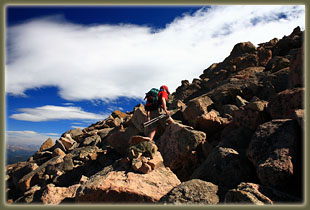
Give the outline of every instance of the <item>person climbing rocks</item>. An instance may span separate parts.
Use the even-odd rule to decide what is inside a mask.
[[[166,121],[168,124],[174,123],[174,122],[170,115],[170,111],[168,111],[167,105],[168,97],[170,93],[168,88],[166,85],[162,85],[159,90],[155,88],[152,88],[147,94],[146,92],[146,97],[147,101],[145,107],[147,115],[147,120],[149,121],[163,114],[166,114],[166,117],[150,125],[148,129],[149,129],[149,135],[148,133],[149,138],[150,138],[152,142],[158,129],[162,128],[163,129],[164,129],[166,125]]]

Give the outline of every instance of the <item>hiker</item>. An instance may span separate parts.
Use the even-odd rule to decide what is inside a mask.
[[[166,117],[149,126],[149,135],[148,135],[151,140],[152,141],[155,136],[156,132],[160,125],[163,129],[165,127],[166,121],[170,124],[174,122],[170,115],[170,113],[167,108],[168,95],[170,94],[168,87],[166,85],[162,85],[159,90],[154,88],[153,88],[146,94],[147,102],[145,106],[147,114],[147,120],[150,121],[150,120],[163,114],[166,114]],[[153,95],[150,97],[148,96]]]

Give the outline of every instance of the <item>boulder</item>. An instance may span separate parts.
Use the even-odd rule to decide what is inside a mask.
[[[289,36],[285,36],[277,42],[273,50],[274,57],[275,56],[281,56],[289,54],[290,50],[295,48],[299,48],[302,46],[303,40],[303,31],[302,33],[299,26],[294,29],[294,30]]]
[[[131,137],[136,135],[140,132],[135,127],[131,126],[128,127],[124,129],[121,129],[110,134],[106,139],[107,142],[118,152],[122,155],[127,155],[128,150],[129,146],[129,142]]]
[[[37,185],[34,186],[30,188],[32,189],[30,189],[22,195],[22,196],[15,200],[15,203],[28,203],[26,204],[37,202],[38,200],[38,195],[40,195],[41,189],[41,187]]]
[[[268,71],[275,72],[281,69],[289,67],[290,63],[289,59],[288,59],[284,57],[278,56],[273,57],[269,62],[268,62],[266,66],[265,71]]]
[[[249,160],[252,162],[256,169],[259,179],[263,185],[265,185],[281,189],[285,189],[292,180],[294,172],[293,162],[292,161],[295,157],[295,152],[296,150],[295,145],[300,139],[300,133],[298,127],[297,122],[293,120],[283,119],[284,120],[278,119],[280,120],[273,120],[269,122],[263,124],[258,127],[251,140],[247,153]]]
[[[122,112],[123,111],[118,110],[114,110],[116,111],[113,111],[111,115],[115,118],[121,118],[125,119],[127,116],[127,114]]]
[[[206,134],[203,132],[195,130],[191,127],[187,126],[177,123],[171,124],[166,128],[165,132],[156,143],[158,145],[158,149],[161,153],[163,157],[165,166],[169,166],[172,171],[174,171],[181,180],[187,180],[194,168],[197,167],[198,161],[196,158],[195,150],[197,149],[198,145],[202,143],[206,138]]]
[[[83,142],[83,145],[85,146],[92,145],[90,146],[95,146],[99,143],[101,142],[101,137],[98,135],[91,135],[93,136],[86,137]]]
[[[144,155],[142,156],[153,158],[158,149],[155,143],[151,141],[143,141],[139,143],[131,146],[128,149],[128,154],[129,158],[136,158],[141,155]]]
[[[221,147],[225,148],[231,148],[239,152],[245,152],[245,151],[248,147],[250,143],[253,133],[254,132],[249,129],[245,127],[242,126],[238,127],[237,127],[234,129],[225,133],[223,131],[222,134],[221,139],[218,145]]]
[[[54,146],[54,143],[52,139],[50,138],[48,138],[41,146],[39,150],[41,152],[45,150],[49,149]]]
[[[180,86],[177,88],[175,93],[173,93],[174,99],[174,101],[178,101],[179,100],[185,102],[185,103],[191,99],[192,99],[195,94],[195,93],[199,92],[199,91],[201,88],[200,80],[193,81],[193,83],[189,83],[189,81],[187,80],[183,80],[181,86]]]
[[[258,62],[260,66],[266,66],[269,61],[271,60],[272,56],[272,50],[264,47],[260,47],[257,49],[258,55]]]
[[[247,183],[243,182],[238,185],[236,189],[232,189],[227,192],[225,198],[225,203],[230,204],[254,204],[258,205],[269,204],[277,204],[292,203],[301,202],[301,200],[293,196],[270,187],[257,184],[253,183]]]
[[[63,141],[57,140],[56,140],[54,148],[57,149],[58,148],[64,152],[67,152],[67,149],[66,148],[62,142]]]
[[[183,182],[179,185],[175,187],[167,194],[161,198],[159,202],[162,203],[166,204],[187,205],[206,205],[210,204],[213,205],[218,204],[219,200],[219,198],[217,194],[218,188],[219,187],[209,182],[206,182],[198,179],[194,179],[186,182]]]
[[[60,148],[56,148],[53,152],[53,157],[57,156],[64,157],[66,155]]]
[[[191,179],[200,179],[205,181],[210,182],[219,186],[219,193],[220,197],[224,196],[227,190],[235,187],[241,182],[247,180],[253,180],[253,173],[251,164],[245,156],[241,155],[235,150],[231,148],[216,147],[212,151],[208,156],[206,160],[192,173]]]
[[[35,170],[39,167],[36,163],[32,162],[20,162],[7,166],[6,171],[12,181],[12,183],[16,188],[18,185],[18,183],[21,178],[26,174],[30,173],[30,172]]]
[[[17,187],[21,192],[25,192],[27,191],[33,186],[43,181],[43,177],[45,172],[45,167],[49,165],[54,165],[63,162],[63,158],[62,158],[58,156],[47,161],[35,169],[24,175],[18,182]]]
[[[299,48],[291,50],[290,53],[291,56],[289,70],[290,68],[290,86],[291,88],[300,87],[304,87],[304,47],[300,48]]]
[[[281,92],[277,94],[277,96],[269,103],[268,107],[268,111],[273,119],[291,119],[294,117],[294,113],[296,109],[303,109],[304,107],[303,101],[304,99],[304,88],[296,88],[292,89],[288,89]]]
[[[233,71],[239,71],[249,67],[254,67],[258,66],[258,56],[255,54],[246,54],[235,58],[233,58],[232,63],[234,64],[235,68],[234,67]]]
[[[220,115],[219,117],[215,111],[211,111],[206,114],[200,115],[202,116],[197,117],[196,121],[195,128],[204,132],[209,136],[211,136],[220,131],[224,128],[228,121],[226,121],[228,120],[220,117]]]
[[[221,107],[221,111],[220,112],[222,117],[231,119],[233,115],[233,112],[239,109],[236,105],[232,104],[226,104]]]
[[[139,132],[144,133],[144,130],[143,123],[147,121],[146,110],[145,112],[144,105],[142,104],[140,104],[134,108],[133,118],[132,116],[131,120],[132,124],[137,128]]]
[[[64,146],[66,150],[71,150],[77,147],[78,146],[77,142],[73,140],[70,134],[65,134],[64,137],[62,137],[59,139],[62,143]]]
[[[46,187],[46,188],[42,194],[41,199],[42,203],[45,204],[53,205],[62,203],[63,200],[69,198],[73,198],[76,196],[76,192],[77,190],[80,186],[80,184],[76,184],[69,187],[57,187],[53,184],[48,184]]]
[[[202,115],[208,113],[208,107],[212,105],[213,103],[213,102],[208,96],[204,95],[197,98],[193,99],[189,101],[186,108],[183,113],[184,119],[186,119],[190,124],[191,125],[195,125],[196,119],[197,117]]]
[[[98,130],[97,135],[99,135],[101,139],[102,140],[110,134],[110,132],[113,132],[111,131],[115,129],[113,128],[103,128],[105,129]]]
[[[79,136],[83,134],[82,130],[79,128],[75,128],[77,129],[72,129],[67,131],[63,134],[62,135],[61,137],[66,137],[67,135],[68,133],[72,139],[76,141],[78,141]]]
[[[256,51],[256,47],[250,42],[243,42],[236,44],[233,48],[230,54],[230,57],[237,57],[244,54],[249,53],[254,53]]]
[[[165,195],[176,186],[180,184],[180,182],[176,175],[171,172],[169,168],[160,167],[147,174],[142,174],[123,171],[110,171],[105,168],[106,172],[100,172],[94,175],[84,184],[83,183],[76,197],[76,201],[79,203],[127,203],[154,203],[160,200],[161,197]]]
[[[233,123],[237,126],[242,126],[247,128],[253,131],[255,131],[258,126],[263,123],[269,119],[265,110],[267,106],[268,102],[260,100],[249,103],[243,107],[241,107],[241,109],[234,111],[233,116]]]
[[[158,150],[153,157],[152,159],[148,160],[147,164],[152,167],[150,168],[153,170],[154,170],[160,167],[161,166],[163,166],[163,159],[161,154]]]
[[[140,143],[141,142],[146,141],[150,141],[152,140],[148,137],[146,137],[135,135],[137,136],[132,136],[129,141],[129,145],[135,145]]]

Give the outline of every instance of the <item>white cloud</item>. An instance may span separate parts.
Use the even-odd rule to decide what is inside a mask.
[[[34,131],[29,130],[25,130],[23,131],[6,131],[6,143],[12,145],[16,144],[19,145],[28,145],[32,144],[36,145],[40,145],[46,140],[49,138],[51,138],[55,140],[57,138],[59,138],[60,134],[54,133],[38,133]]]
[[[72,24],[58,18],[42,18],[9,28],[6,33],[9,38],[6,71],[6,92],[17,95],[22,95],[26,89],[47,86],[57,86],[61,97],[68,100],[108,100],[122,96],[142,98],[148,89],[165,84],[173,91],[180,85],[180,80],[198,78],[202,71],[213,63],[220,62],[227,57],[235,44],[239,42],[250,41],[254,44],[257,44],[268,41],[276,37],[280,38],[291,33],[296,26],[305,27],[305,6],[301,5],[297,6],[289,5],[280,6],[272,5],[265,6],[253,5],[235,5],[233,6],[215,6],[206,9],[202,9],[191,15],[186,14],[176,19],[161,30],[153,33],[153,29],[146,26],[128,25],[97,25],[87,26]],[[25,119],[42,120],[41,117],[26,110],[27,113],[16,115]]]
[[[43,121],[58,120],[71,120],[75,119],[86,120],[95,120],[104,119],[109,115],[102,115],[88,112],[84,111],[79,107],[64,107],[51,105],[47,105],[45,106],[33,108],[22,108],[17,110],[23,113],[14,114],[8,117],[18,120],[37,122]]]

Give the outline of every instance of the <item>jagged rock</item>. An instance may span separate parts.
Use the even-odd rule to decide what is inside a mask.
[[[55,187],[55,185],[53,184],[48,184],[42,195],[41,199],[43,203],[43,204],[47,204],[51,205],[60,204],[64,199],[69,198],[73,198],[76,196],[76,192],[77,190],[80,186],[80,184],[73,185],[67,188],[65,187]]]
[[[96,146],[97,144],[101,142],[101,137],[98,135],[94,135],[92,136],[86,137],[83,142],[83,145],[87,146],[88,145],[92,146]]]
[[[23,194],[24,195],[19,198],[15,200],[15,203],[26,203],[28,204],[36,201],[38,199],[36,198],[38,193],[41,189],[41,187],[37,185],[34,186],[29,190]]]
[[[103,150],[98,148],[99,147],[93,146],[87,146],[85,147],[77,148],[72,151],[71,151],[70,155],[73,159],[83,161],[81,162],[86,162],[90,160],[96,160],[98,156],[98,154],[103,153]]]
[[[277,94],[277,96],[269,103],[268,110],[273,120],[274,119],[288,119],[286,118],[292,119],[294,114],[295,109],[303,109],[304,104],[303,103],[304,92],[304,88],[293,88],[295,89],[291,89],[285,90]]]
[[[243,54],[248,53],[254,53],[256,51],[256,47],[250,42],[243,42],[236,44],[233,48],[230,54],[230,57],[237,57]]]
[[[269,204],[279,204],[297,202],[301,202],[300,199],[286,193],[282,192],[270,187],[252,183],[248,183],[242,182],[241,184],[237,186],[237,189],[233,189],[228,191],[226,194],[225,199],[225,203],[232,204],[232,203],[245,204],[254,204],[258,205]]]
[[[235,67],[236,68],[232,70],[234,71],[239,71],[249,67],[254,67],[258,66],[258,56],[255,54],[246,54],[244,55],[233,59],[233,61],[232,61]]]
[[[278,56],[273,57],[269,62],[268,62],[266,66],[265,71],[268,71],[275,72],[281,69],[289,67],[290,63],[289,59],[288,59],[284,57]]]
[[[16,187],[18,187],[18,183],[21,178],[26,174],[30,173],[30,172],[35,170],[39,167],[36,163],[32,162],[20,162],[7,166],[7,170],[6,168],[7,173],[10,177],[11,181],[12,179],[12,184]]]
[[[147,118],[145,110],[143,104],[139,104],[139,106],[136,106],[134,109],[133,117],[131,119],[132,124],[139,130],[137,131],[144,133],[144,130],[143,123],[147,121]]]
[[[152,170],[154,170],[160,167],[161,166],[163,166],[163,159],[161,154],[158,150],[153,157],[152,159],[148,160],[147,164],[150,166],[151,166]]]
[[[218,188],[219,187],[209,182],[206,182],[198,179],[194,179],[186,182],[183,182],[179,185],[172,189],[168,194],[161,198],[159,202],[161,203],[168,204],[172,204],[193,205],[193,204],[200,205],[206,205],[210,204],[213,205],[218,204],[219,200],[219,198],[217,194]]]
[[[290,76],[289,74],[290,80],[290,87],[292,88],[299,87],[303,87],[304,85],[304,48],[302,45],[302,48],[299,48],[291,50],[290,53],[291,58],[290,61]]]
[[[39,150],[41,152],[45,150],[49,149],[54,146],[54,143],[52,139],[50,138],[48,138],[41,146]]]
[[[79,128],[75,128],[77,129],[72,129],[67,131],[63,134],[62,135],[61,137],[65,137],[68,135],[66,134],[70,134],[70,136],[73,140],[78,141],[80,135],[83,135],[83,133],[81,129]]]
[[[266,66],[268,62],[269,62],[272,57],[272,50],[262,46],[257,49],[258,53],[258,62],[260,66]]]
[[[150,141],[152,140],[148,137],[138,136],[132,136],[129,141],[129,145],[135,145],[140,143],[141,142],[146,141]]]
[[[242,98],[241,96],[237,95],[236,98],[236,104],[238,107],[242,107],[246,105],[247,103],[248,105],[248,101]]]
[[[51,158],[53,153],[49,151],[42,151],[44,152],[40,151],[38,151],[32,156],[33,160],[35,160],[43,158],[49,159]]]
[[[235,187],[242,181],[249,180],[253,180],[253,174],[251,164],[246,157],[241,155],[235,150],[231,148],[215,147],[209,155],[207,159],[192,173],[191,179],[200,179],[206,181],[211,182],[219,186],[219,194],[222,198],[227,190]]]
[[[289,36],[285,36],[277,42],[277,43],[274,48],[273,52],[274,56],[280,56],[287,55],[291,49],[298,48],[300,48],[302,44],[303,40],[303,31],[302,33],[299,26],[294,29],[294,30]]]
[[[188,80],[183,80],[181,86],[180,86],[177,88],[175,93],[173,94],[175,102],[176,101],[178,100],[186,102],[192,98],[195,93],[199,91],[201,88],[200,80],[197,80],[197,79],[193,81],[194,82],[190,84]]]
[[[230,119],[231,118],[232,118],[234,111],[238,110],[239,109],[236,105],[232,104],[225,104],[227,105],[223,105],[221,108],[221,112],[220,112],[222,117]]]
[[[156,143],[163,157],[165,166],[170,167],[172,171],[174,171],[181,180],[186,180],[190,175],[193,169],[197,166],[198,162],[195,156],[196,156],[195,151],[198,145],[204,141],[207,135],[203,132],[195,130],[191,127],[176,123],[175,124],[171,124],[166,128],[165,132]]]
[[[119,117],[115,118],[112,118],[114,117],[110,116],[110,119],[105,120],[105,124],[109,126],[110,127],[117,127],[121,126],[121,125],[123,122],[123,118],[117,118]]]
[[[89,178],[83,175],[82,174],[81,180],[80,178],[79,184],[83,184],[87,182],[89,179]]]
[[[139,143],[129,147],[128,149],[129,157],[130,158],[137,158],[139,155],[140,154],[146,157],[148,157],[153,158],[158,149],[155,143],[154,142],[148,141],[143,141]]]
[[[65,134],[64,137],[62,137],[59,139],[62,143],[64,146],[66,150],[71,150],[77,147],[78,147],[78,143],[72,139],[71,135],[69,134]]]
[[[63,143],[61,142],[63,141],[57,140],[56,141],[54,148],[57,149],[58,148],[64,152],[67,152],[67,150]]]
[[[111,115],[115,118],[121,118],[125,119],[127,116],[128,115],[119,110],[115,110],[117,111],[113,111]]]
[[[113,132],[111,131],[115,129],[113,128],[103,128],[105,129],[98,130],[97,135],[99,135],[101,139],[102,140],[110,134],[110,132]]]
[[[252,138],[248,149],[247,154],[250,160],[254,165],[257,171],[258,176],[262,184],[265,185],[270,186],[281,189],[286,188],[292,180],[293,174],[294,172],[292,160],[295,158],[295,147],[296,141],[300,141],[298,126],[296,122],[292,120],[282,119],[284,120],[273,120],[269,122],[263,124],[258,127]]]
[[[107,142],[118,152],[123,155],[126,155],[128,151],[129,145],[129,141],[131,137],[137,135],[139,132],[135,127],[131,126],[128,127],[123,129],[121,129],[110,134],[106,139]]]
[[[254,132],[249,129],[245,127],[241,126],[230,131],[225,133],[223,131],[221,138],[221,139],[218,145],[221,147],[226,148],[231,148],[239,152],[244,152],[248,147],[250,143],[253,133]]]
[[[222,105],[227,104],[235,104],[235,97],[238,95],[242,95],[242,87],[246,85],[246,83],[242,80],[243,81],[237,80],[235,80],[228,83],[218,86],[207,93],[206,95],[209,96],[214,103],[216,110],[221,110]]]
[[[145,156],[141,156],[137,158],[134,158],[132,161],[132,167],[134,170],[135,171],[140,173],[147,174],[151,172],[152,171],[152,167],[146,162],[148,162],[148,158],[144,157]]]
[[[56,148],[53,152],[53,157],[57,156],[64,157],[66,155],[60,148]]]
[[[89,179],[86,183],[82,185],[76,196],[76,201],[79,203],[142,203],[140,202],[149,203],[153,203],[159,201],[159,199],[180,183],[179,179],[171,172],[169,168],[160,167],[147,174],[139,174],[130,172],[120,171],[100,172]],[[110,169],[103,169],[108,171]]]
[[[189,101],[186,108],[183,113],[184,118],[191,124],[189,125],[195,125],[197,115],[198,116],[208,113],[208,107],[212,105],[213,103],[213,102],[208,96],[204,95],[199,97],[198,97]]]
[[[45,171],[45,167],[49,165],[54,165],[59,163],[63,161],[63,158],[62,158],[58,156],[47,161],[35,169],[23,176],[18,182],[17,187],[21,192],[25,192],[27,191],[33,186],[39,183],[42,179]]]
[[[228,122],[227,119],[221,118],[220,115],[219,117],[215,111],[211,111],[206,114],[204,114],[202,115],[197,118],[195,128],[204,132],[209,136],[211,136],[223,129],[224,127],[227,123]]]
[[[233,112],[233,123],[237,126],[243,126],[251,130],[255,131],[258,126],[266,121],[267,121],[268,117],[265,111],[265,110],[267,106],[268,102],[261,100],[249,103],[240,109]]]

